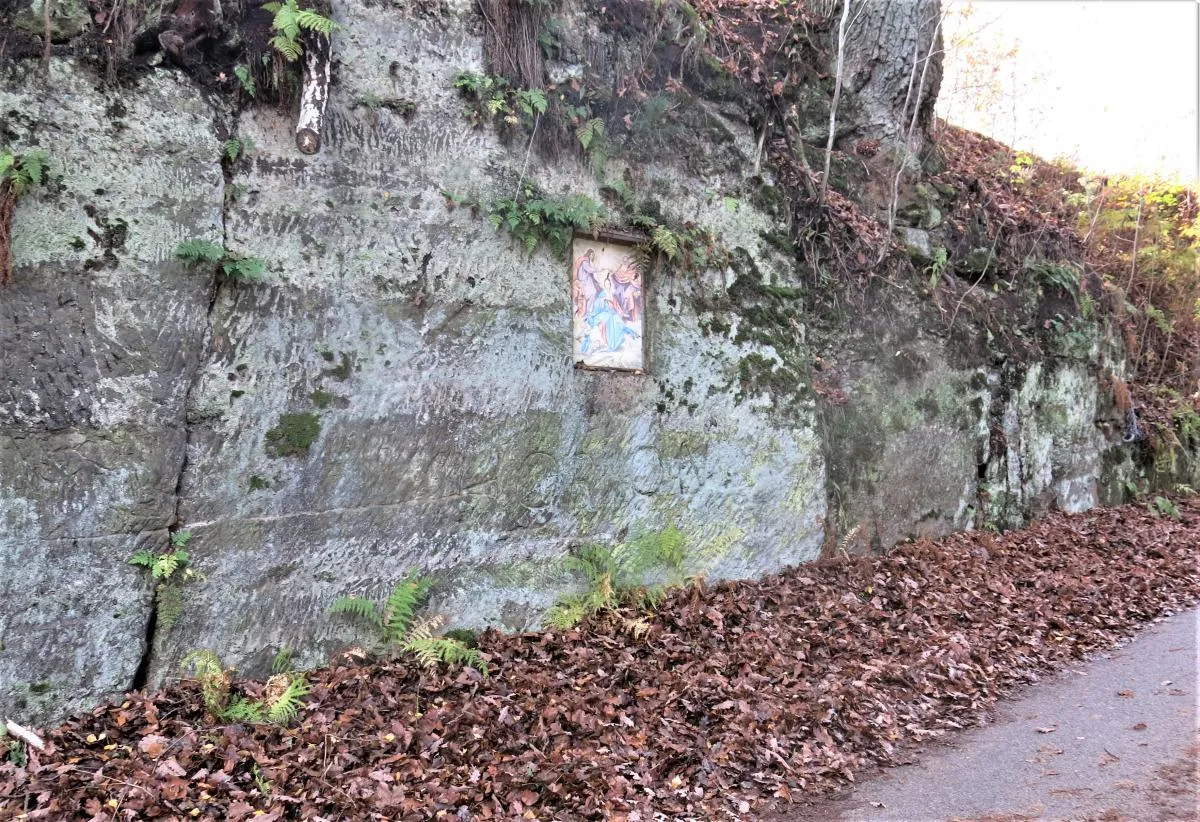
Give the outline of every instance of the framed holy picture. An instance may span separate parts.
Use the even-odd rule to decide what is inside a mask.
[[[576,367],[642,373],[646,368],[645,274],[637,243],[643,239],[635,235],[601,234],[597,236],[576,236],[572,245],[571,282],[574,360]]]

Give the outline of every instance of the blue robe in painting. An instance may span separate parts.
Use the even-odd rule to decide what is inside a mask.
[[[600,328],[604,347],[597,349],[593,352],[590,350],[592,338],[590,334],[581,342],[581,352],[585,354],[592,353],[618,352],[627,338],[637,339],[638,333],[627,326],[624,320],[614,306],[607,290],[600,289],[596,295],[591,310],[585,319],[592,328]]]

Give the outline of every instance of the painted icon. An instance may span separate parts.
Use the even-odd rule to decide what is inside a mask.
[[[644,279],[637,247],[633,244],[604,238],[576,237],[573,243],[572,264],[572,297],[575,364],[580,367],[640,372],[645,368],[645,302]]]

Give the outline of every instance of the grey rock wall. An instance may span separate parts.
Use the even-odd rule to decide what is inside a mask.
[[[161,549],[176,515],[176,491],[185,443],[184,401],[204,351],[209,281],[186,272],[169,255],[175,243],[193,234],[220,236],[223,180],[215,159],[214,108],[183,79],[165,72],[151,76],[132,94],[97,91],[95,78],[64,62],[54,61],[47,80],[37,66],[13,69],[0,90],[5,129],[26,145],[36,143],[53,157],[51,184],[21,203],[14,222],[16,280],[0,294],[0,619],[0,714],[43,718],[48,711],[82,706],[131,685],[143,654],[151,603],[150,584],[127,560],[138,548]]]
[[[468,124],[451,83],[457,71],[482,68],[478,23],[465,0],[428,17],[384,6],[336,5],[338,69],[321,154],[306,158],[295,151],[291,120],[266,106],[232,117],[225,98],[203,95],[176,70],[159,69],[125,92],[105,91],[85,66],[55,59],[48,82],[20,65],[4,80],[0,109],[17,148],[36,145],[50,152],[55,181],[17,212],[16,280],[0,297],[0,714],[39,721],[128,687],[174,675],[187,651],[207,646],[247,673],[262,673],[284,645],[313,665],[358,636],[325,614],[336,595],[381,596],[409,570],[436,576],[432,607],[458,625],[527,629],[573,581],[557,563],[571,548],[677,526],[688,540],[688,569],[714,578],[755,576],[817,557],[823,546],[884,547],[908,536],[1018,521],[1051,505],[1079,510],[1104,497],[1097,485],[1114,437],[1097,434],[1097,366],[1086,358],[1011,373],[965,353],[939,333],[918,300],[876,305],[818,344],[799,305],[760,286],[798,286],[801,275],[770,239],[781,228],[746,172],[757,153],[757,134],[739,112],[702,103],[689,143],[651,146],[634,166],[615,168],[675,219],[706,226],[735,251],[736,265],[696,278],[650,273],[649,374],[607,375],[572,368],[567,264],[541,250],[528,257],[466,208],[448,208],[443,189],[482,199],[512,193],[523,172],[551,194],[599,194],[595,178],[570,156],[549,163]],[[165,549],[169,529],[188,530],[195,578],[182,585],[182,611],[173,626],[152,626],[152,584],[126,560],[139,548]],[[268,262],[263,283],[221,283],[170,258],[175,244],[204,238]],[[226,193],[219,158],[228,127],[256,144]],[[392,97],[417,101],[412,118],[362,101]],[[771,330],[760,319],[783,312],[788,321]]]

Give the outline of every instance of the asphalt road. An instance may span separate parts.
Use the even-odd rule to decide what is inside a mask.
[[[872,773],[847,798],[797,813],[790,820],[858,820],[876,822],[925,822],[929,820],[1087,820],[1098,822],[1200,820],[1197,768],[1198,727],[1197,722],[1197,622],[1200,610],[1193,609],[1150,625],[1130,642],[1081,662],[998,705],[993,723],[955,735],[945,744],[928,747],[916,757],[918,764]]]

